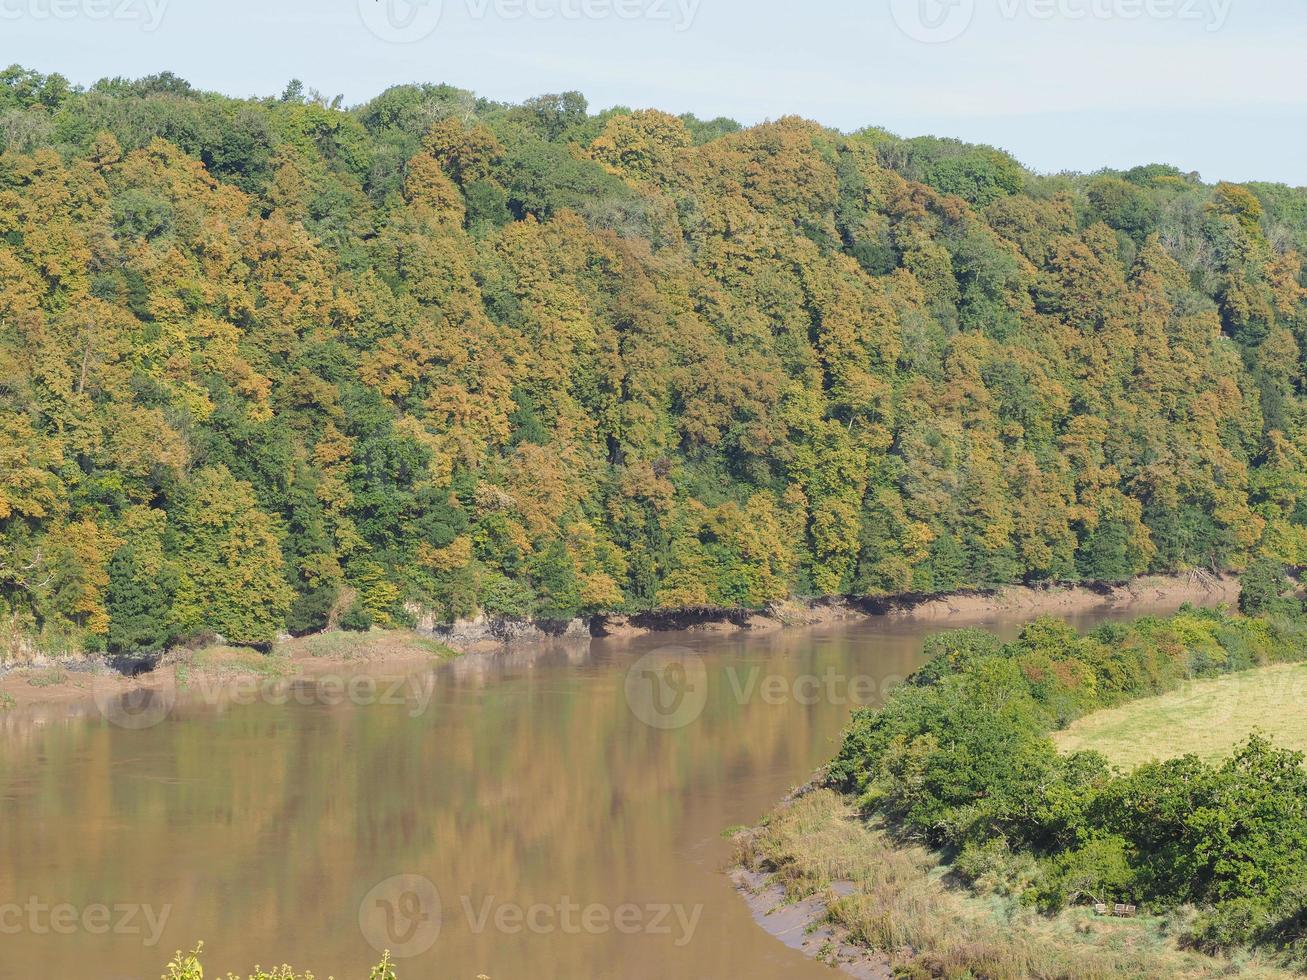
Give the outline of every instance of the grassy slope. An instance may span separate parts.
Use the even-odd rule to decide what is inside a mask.
[[[1126,771],[1148,761],[1172,758],[1192,753],[1210,762],[1224,758],[1255,729],[1261,729],[1277,746],[1307,752],[1307,715],[1300,710],[1307,692],[1307,667],[1297,664],[1272,666],[1215,679],[1194,681],[1164,696],[1132,702],[1122,707],[1093,713],[1053,736],[1062,750],[1096,749],[1113,763]]]
[[[848,930],[851,939],[889,956],[900,976],[924,978],[978,976],[999,980],[1048,976],[1068,980],[1174,977],[1179,978],[1240,977],[1249,980],[1276,980],[1296,976],[1248,957],[1232,962],[1181,951],[1167,938],[1165,920],[1144,917],[1130,921],[1097,917],[1085,909],[1074,909],[1052,919],[1042,917],[999,894],[977,897],[948,885],[937,856],[921,848],[897,845],[879,825],[858,820],[850,801],[827,789],[809,794],[778,810],[763,827],[737,836],[737,860],[747,868],[773,872],[792,901],[818,894],[827,896],[832,922]],[[840,898],[832,886],[837,882],[852,882],[852,892]]]

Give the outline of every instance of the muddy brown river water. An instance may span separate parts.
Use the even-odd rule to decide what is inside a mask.
[[[666,635],[634,641],[592,641],[534,652],[471,657],[386,683],[367,677],[266,688],[233,701],[193,691],[179,698],[159,723],[137,728],[90,716],[10,719],[0,737],[0,978],[157,978],[174,950],[206,942],[206,977],[288,961],[321,977],[364,978],[382,946],[397,950],[400,980],[559,978],[830,978],[832,972],[763,933],[723,872],[732,850],[722,830],[755,822],[832,754],[853,708],[920,666],[923,638],[948,625],[868,622],[763,635]],[[1009,637],[1022,619],[1008,616],[987,624]],[[1097,613],[1072,618],[1082,628],[1123,614]],[[1131,608],[1129,617],[1166,608]]]

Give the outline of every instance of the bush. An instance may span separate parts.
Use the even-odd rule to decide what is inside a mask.
[[[945,676],[958,673],[982,658],[999,656],[1003,653],[1004,645],[998,636],[986,630],[970,628],[932,634],[925,642],[923,652],[928,659],[927,664],[910,679],[912,683],[923,686],[936,683]]]
[[[296,636],[301,636],[320,631],[328,625],[331,611],[334,607],[338,596],[338,588],[333,585],[326,585],[298,595],[293,601],[287,614],[287,631]]]
[[[1304,939],[1307,875],[1299,869],[1307,846],[1307,777],[1301,754],[1279,750],[1256,734],[1225,764],[1213,767],[1192,756],[1144,766],[1125,776],[1113,772],[1098,752],[1058,756],[1049,734],[1059,725],[1108,705],[1169,690],[1191,676],[1215,676],[1266,661],[1307,659],[1307,625],[1296,618],[1265,620],[1187,609],[1173,617],[1102,628],[1086,638],[1054,620],[1035,621],[1010,645],[973,629],[943,634],[927,645],[933,659],[913,679],[892,693],[882,708],[856,713],[827,777],[833,786],[858,795],[863,808],[888,818],[900,832],[954,852],[954,871],[981,891],[1021,896],[1052,912],[1074,903],[1130,901],[1163,910],[1186,904],[1199,908],[1193,941],[1213,951],[1266,942],[1283,949]]]
[[[1240,611],[1247,615],[1289,615],[1301,611],[1301,603],[1291,596],[1292,584],[1285,573],[1284,566],[1277,560],[1269,556],[1260,556],[1240,577],[1241,593],[1239,603]]]
[[[1230,900],[1219,905],[1210,907],[1198,913],[1189,932],[1184,938],[1192,946],[1212,955],[1223,954],[1253,945],[1271,923],[1271,914],[1264,899],[1240,898]]]
[[[1005,838],[994,838],[982,843],[966,844],[959,853],[953,865],[954,871],[978,893],[1008,896],[1020,896],[1029,891],[1040,877],[1040,870],[1035,860],[1028,855],[1013,850]]]
[[[1105,835],[1092,838],[1083,845],[1055,856],[1045,864],[1046,876],[1039,890],[1040,906],[1049,911],[1058,911],[1067,905],[1091,900],[1096,903],[1124,902],[1136,898],[1136,874],[1132,866],[1131,848],[1125,839],[1116,835]]]
[[[530,617],[536,606],[536,597],[530,587],[498,573],[486,573],[481,585],[478,597],[479,604],[489,615],[518,619],[525,619]]]
[[[367,632],[372,628],[374,620],[370,611],[356,600],[341,617],[339,623],[341,629],[353,632]]]

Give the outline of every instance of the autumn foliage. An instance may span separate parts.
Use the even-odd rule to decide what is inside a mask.
[[[1307,337],[1304,194],[1268,185],[1208,185],[1165,166],[1089,177],[1030,175],[1000,151],[870,130],[846,136],[794,117],[748,129],[651,111],[590,113],[575,93],[502,106],[444,86],[402,86],[348,111],[292,85],[281,98],[239,101],[197,91],[171,75],[78,88],[16,67],[0,75],[0,606],[7,629],[70,648],[152,649],[205,630],[248,644],[321,628],[344,617],[385,626],[474,614],[561,618],[598,611],[703,606],[756,607],[791,595],[932,592],[1018,581],[1121,579],[1150,570],[1245,566],[1257,555],[1307,565],[1301,348]]]

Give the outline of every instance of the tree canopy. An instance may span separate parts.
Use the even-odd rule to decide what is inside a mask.
[[[0,75],[0,611],[9,630],[80,648],[151,649],[201,629],[251,643],[352,618],[385,626],[475,613],[565,618],[597,611],[706,606],[755,607],[792,595],[934,592],[1020,581],[1122,579],[1146,571],[1307,564],[1302,351],[1307,339],[1307,192],[1273,185],[1210,184],[1162,165],[1088,176],[1031,174],[998,149],[868,129],[848,136],[793,116],[751,128],[646,110],[593,112],[576,92],[501,105],[449,86],[406,85],[350,109],[292,82],[280,97],[240,100],[199,91],[170,74],[87,87],[16,67]]]

